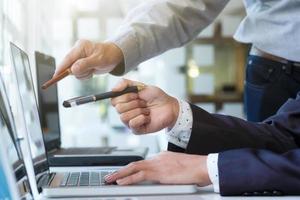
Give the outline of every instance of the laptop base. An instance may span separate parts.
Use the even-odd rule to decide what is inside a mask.
[[[129,186],[107,185],[102,186],[94,187],[79,187],[57,188],[43,188],[43,193],[42,191],[43,196],[55,198],[56,197],[94,197],[115,196],[150,195],[165,195],[170,194],[168,195],[185,194],[192,194],[198,192],[196,185],[135,185]]]
[[[131,162],[137,161],[145,159],[148,149],[146,148],[119,149],[114,148],[110,151],[105,152],[101,152],[101,147],[99,148],[73,148],[69,150],[65,151],[60,149],[56,151],[50,153],[48,156],[49,165],[52,167],[75,166],[123,166],[128,164]]]

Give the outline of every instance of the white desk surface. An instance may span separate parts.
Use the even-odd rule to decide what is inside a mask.
[[[205,187],[199,188],[199,192],[195,194],[187,195],[164,195],[140,196],[112,197],[108,197],[90,198],[87,199],[91,200],[178,200],[230,200],[241,200],[239,199],[246,200],[272,200],[276,199],[281,200],[299,200],[300,196],[283,196],[277,197],[273,196],[267,197],[253,197],[255,196],[249,197],[238,196],[232,197],[226,197],[220,196],[220,195],[213,192],[213,190],[212,186],[207,186],[209,187]],[[64,198],[62,199],[75,200],[86,199],[88,198]],[[51,199],[47,199],[50,200],[57,200],[60,198],[53,198]],[[46,199],[43,197],[41,197],[41,199]]]

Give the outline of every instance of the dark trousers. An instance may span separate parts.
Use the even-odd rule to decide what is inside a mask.
[[[247,117],[248,121],[258,122],[262,121],[271,116],[275,114],[282,104],[286,102],[288,98],[294,98],[299,90],[300,92],[300,67],[299,63],[295,63],[291,62],[283,63],[270,60],[261,57],[249,55],[246,70],[246,77],[244,95],[244,100],[245,110]]]

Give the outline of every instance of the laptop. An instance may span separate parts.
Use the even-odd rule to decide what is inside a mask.
[[[20,142],[17,138],[15,126],[9,104],[2,78],[0,77],[0,134],[0,141],[1,153],[0,170],[3,174],[0,179],[0,187],[2,191],[0,195],[0,199],[27,199],[31,197],[31,191],[30,186],[28,181],[28,177],[23,160],[23,156],[21,150]],[[6,194],[2,193],[6,190]],[[9,172],[12,171],[12,173]]]
[[[120,149],[116,147],[107,147],[109,146],[92,148],[61,148],[61,139],[58,97],[57,85],[56,84],[44,90],[38,87],[38,96],[39,114],[49,161],[50,166],[82,166],[105,165],[118,165],[120,166],[125,165],[131,162],[141,160],[145,158],[148,149],[143,147],[128,149]],[[51,56],[39,52],[35,52],[37,84],[39,86],[41,85],[51,78],[55,70],[55,58]]]
[[[137,185],[128,186],[108,185],[104,183],[104,176],[120,168],[117,166],[105,167],[101,166],[94,168],[87,167],[83,168],[73,168],[68,171],[67,169],[63,172],[51,172],[49,168],[48,160],[47,156],[36,103],[29,64],[29,60],[27,54],[15,45],[11,43],[11,50],[15,76],[18,87],[18,95],[22,109],[21,108],[22,113],[18,116],[23,118],[24,123],[26,127],[27,138],[25,136],[26,144],[29,144],[31,152],[31,161],[30,163],[34,169],[35,182],[31,183],[31,187],[37,186],[38,191],[46,197],[83,197],[106,196],[144,195],[163,194],[185,194],[197,192],[197,187],[194,185],[164,185],[145,183]]]

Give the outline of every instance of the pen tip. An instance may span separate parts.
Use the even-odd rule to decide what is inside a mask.
[[[68,101],[64,101],[63,104],[64,108],[65,106],[66,108],[71,107],[70,103]]]

